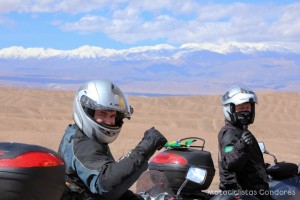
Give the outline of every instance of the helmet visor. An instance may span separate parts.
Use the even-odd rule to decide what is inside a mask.
[[[133,108],[129,105],[128,100],[126,95],[120,97],[121,101],[120,102],[120,106],[123,107],[122,110],[117,110],[114,108],[106,106],[103,105],[98,103],[87,96],[86,95],[82,95],[80,99],[80,104],[84,107],[94,110],[115,110],[119,112],[124,114],[124,117],[129,118],[130,118],[132,113],[133,113]]]
[[[86,107],[93,110],[113,110],[112,108],[104,106],[100,104],[99,104],[95,101],[91,99],[85,95],[82,95],[81,99],[80,97],[80,102],[83,107]]]
[[[97,110],[110,111],[114,111],[116,110],[110,107],[107,107],[97,103],[97,102],[84,95],[83,95],[80,100],[81,105],[83,110],[88,117],[96,123],[106,128],[113,129],[118,129],[122,126],[124,117],[130,117],[130,113],[126,112],[127,113],[122,113],[118,111],[116,111],[115,121],[113,125],[110,125],[103,122],[100,122],[96,121],[95,116],[96,109]],[[125,105],[128,105],[126,102]],[[130,109],[130,108],[131,107],[127,108]]]

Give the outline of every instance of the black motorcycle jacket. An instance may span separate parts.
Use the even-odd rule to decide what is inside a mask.
[[[219,146],[219,162],[220,188],[222,190],[245,190],[252,191],[255,196],[260,196],[264,191],[268,191],[269,187],[267,181],[267,173],[265,167],[264,159],[261,151],[257,141],[254,137],[252,144],[247,145],[243,143],[240,139],[243,132],[243,129],[237,127],[227,122],[225,126],[221,129],[218,136]]]
[[[117,161],[113,157],[107,144],[100,143],[88,137],[75,124],[69,126],[66,130],[59,147],[59,153],[65,161],[66,169],[66,180],[69,185],[67,189],[71,193],[76,193],[82,198],[72,198],[75,199],[108,199],[112,200],[117,199],[122,199],[122,195],[128,194],[128,190],[138,178],[148,167],[147,157],[136,149],[134,149],[126,156]]]

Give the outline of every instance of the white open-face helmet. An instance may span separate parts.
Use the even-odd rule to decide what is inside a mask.
[[[257,97],[255,93],[251,90],[240,87],[234,87],[225,92],[226,93],[222,96],[222,100],[223,112],[226,120],[234,124],[238,123],[238,118],[239,118],[235,113],[235,106],[238,105],[248,102],[251,103],[251,109],[250,116],[248,121],[248,125],[254,122],[255,114],[255,103],[258,103]]]
[[[129,105],[128,101],[126,97],[118,87],[114,84],[110,82],[103,80],[94,80],[88,82],[80,87],[75,95],[73,107],[74,111],[73,116],[74,120],[77,125],[88,137],[96,140],[102,143],[110,143],[114,141],[117,137],[121,129],[123,123],[123,119],[126,118],[130,119],[133,109]],[[116,115],[115,125],[108,125],[103,123],[99,123],[95,121],[94,116],[95,110],[106,110],[117,111],[117,117]]]

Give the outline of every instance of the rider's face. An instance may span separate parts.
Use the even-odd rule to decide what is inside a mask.
[[[109,125],[115,125],[115,121],[117,113],[115,112],[117,111],[103,110],[96,110],[94,115],[94,119],[99,123],[103,123]]]
[[[235,106],[235,112],[247,111],[251,112],[251,104],[248,102],[238,105]]]

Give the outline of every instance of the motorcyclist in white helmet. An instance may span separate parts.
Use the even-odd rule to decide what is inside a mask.
[[[255,104],[258,103],[257,96],[252,90],[241,87],[234,87],[225,92],[225,93],[222,97],[222,103],[225,120],[225,126],[222,127],[218,135],[219,149],[219,162],[220,188],[222,190],[230,190],[239,191],[244,193],[252,194],[260,199],[273,199],[269,195],[269,187],[267,181],[267,173],[263,156],[256,139],[252,133],[248,130],[248,126],[254,122],[255,114]]]
[[[62,139],[59,148],[59,153],[64,159],[66,166],[66,181],[67,187],[62,199],[79,200],[87,199],[91,200],[96,199],[139,199],[140,197],[129,190],[133,184],[148,167],[148,159],[167,142],[166,138],[157,130],[154,128],[147,130],[139,144],[124,157],[116,161],[112,155],[108,144],[113,142],[118,136],[122,127],[123,119],[131,117],[133,110],[130,106],[126,97],[116,85],[108,81],[102,80],[92,80],[81,86],[75,95],[73,107],[74,111],[73,116],[75,124],[68,126]]]

